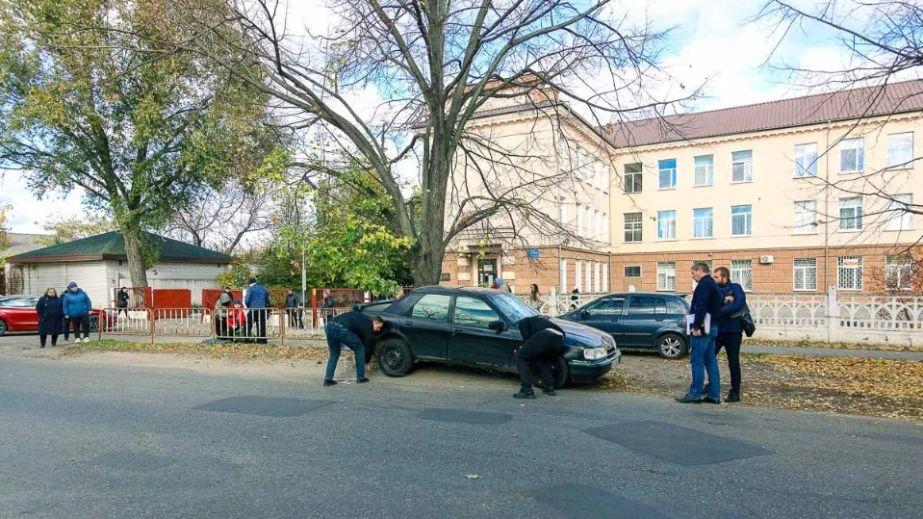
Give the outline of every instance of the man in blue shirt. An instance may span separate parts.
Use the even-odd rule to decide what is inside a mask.
[[[691,302],[692,322],[689,326],[690,330],[689,342],[691,347],[690,356],[692,379],[689,391],[685,396],[675,399],[681,403],[699,403],[704,402],[720,404],[720,376],[715,351],[715,341],[718,331],[716,321],[722,307],[722,297],[715,281],[711,276],[709,266],[704,263],[695,263],[692,268],[692,277],[697,283]],[[708,374],[709,386],[708,395],[703,398],[703,387],[706,369]],[[707,315],[710,320],[710,327],[706,327]]]
[[[249,285],[245,298],[245,305],[248,309],[247,326],[247,334],[251,337],[256,337],[256,343],[267,344],[266,326],[267,312],[270,305],[269,293],[267,289],[257,282],[255,278],[250,278],[248,283]],[[255,323],[257,327],[257,332],[255,336],[252,332],[252,329]]]
[[[726,398],[726,402],[740,402],[741,373],[739,358],[743,332],[739,316],[746,306],[746,296],[741,286],[730,281],[730,271],[724,267],[714,269],[714,276],[722,296],[723,303],[718,318],[719,333],[716,339],[716,356],[723,346],[727,355],[731,381],[731,388]]]

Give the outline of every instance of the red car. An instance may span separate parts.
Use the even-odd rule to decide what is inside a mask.
[[[9,332],[38,332],[38,315],[35,308],[40,296],[2,296],[0,300],[0,337]],[[105,312],[93,309],[90,315],[90,323],[91,331],[98,331],[99,316]],[[114,318],[109,316],[110,321]]]

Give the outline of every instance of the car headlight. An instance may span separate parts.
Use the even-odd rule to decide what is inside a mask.
[[[584,358],[588,360],[596,360],[603,359],[607,357],[607,353],[605,347],[596,347],[592,348],[587,348],[583,350]]]

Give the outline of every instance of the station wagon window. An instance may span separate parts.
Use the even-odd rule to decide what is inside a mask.
[[[593,303],[585,308],[586,312],[591,315],[606,315],[611,316],[623,314],[624,298],[606,298]]]
[[[633,296],[630,301],[628,312],[630,314],[662,314],[666,313],[666,304],[664,298],[649,296]]]
[[[455,306],[454,321],[455,325],[467,326],[488,329],[490,322],[501,320],[498,314],[485,302],[479,299],[468,297],[457,297]]]
[[[423,296],[414,306],[412,310],[412,317],[422,319],[444,321],[448,321],[448,313],[450,296],[437,294],[429,294]]]

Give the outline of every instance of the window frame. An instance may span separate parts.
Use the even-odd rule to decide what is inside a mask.
[[[714,238],[714,212],[712,207],[693,208],[693,239],[709,239]],[[699,235],[699,224],[702,219],[697,213],[700,211],[708,211],[707,226],[708,234]]]
[[[844,291],[862,291],[864,286],[864,265],[863,256],[841,256],[837,258],[837,289]],[[847,270],[856,271],[857,275],[853,279],[858,281],[858,286],[847,287],[843,285],[844,277],[843,272]],[[843,266],[844,260],[857,260],[857,266]]]
[[[643,273],[642,265],[638,264],[634,265],[623,265],[623,277],[627,278],[642,277]],[[635,276],[628,274],[628,268],[637,268],[638,274]]]
[[[794,214],[794,222],[792,228],[792,235],[810,235],[818,233],[817,214],[817,200],[798,200],[793,202]],[[805,224],[799,221],[799,215],[801,212],[808,213],[811,222]],[[809,209],[803,205],[810,203],[813,207]],[[803,211],[799,211],[799,204],[802,204],[802,210]]]
[[[885,285],[888,290],[907,291],[913,290],[914,286],[913,283],[914,267],[913,258],[908,255],[888,255],[885,259]],[[891,275],[890,270],[897,268],[897,280],[893,286],[889,281]],[[900,282],[905,275],[908,279],[908,283],[905,285]]]
[[[676,210],[664,210],[662,211],[658,211],[657,224],[657,241],[673,241],[677,240],[677,233]],[[666,215],[668,214],[672,216],[672,236],[668,237],[661,237],[661,224],[663,220],[661,215]]]
[[[914,160],[914,142],[915,138],[913,130],[909,132],[905,132],[893,133],[888,135],[888,141],[886,151],[886,169],[899,170],[913,168]],[[892,158],[893,151],[892,144],[894,138],[909,135],[910,148],[909,151],[909,160],[895,164]]]
[[[460,323],[457,321],[458,307],[459,300],[466,299],[473,301],[479,302],[489,309],[497,318],[490,321],[501,321],[506,322],[503,316],[487,301],[478,297],[467,295],[455,295],[452,304],[451,315],[452,319],[451,323],[456,326],[462,326],[482,330],[490,330],[489,325],[489,320],[483,327],[472,324]]]
[[[729,266],[730,278],[731,281],[740,284],[745,292],[749,292],[753,290],[753,263],[751,259],[736,259],[731,261]],[[746,267],[745,271],[748,273],[746,282],[742,282],[739,278],[740,273],[744,271],[739,265],[746,263]]]
[[[731,165],[731,171],[732,175],[731,182],[733,184],[753,183],[753,151],[752,150],[741,150],[732,152]],[[735,166],[741,163],[744,167],[744,178],[741,180],[735,179]],[[746,159],[736,159],[734,156],[740,154],[747,154]]]
[[[657,292],[676,292],[676,261],[665,261],[663,262],[657,262],[657,277],[656,275],[657,283]],[[669,270],[672,270],[672,287],[669,287],[667,282],[670,278],[669,274]],[[661,285],[661,275],[664,274],[664,286]],[[670,269],[662,272],[662,267],[665,269]]]
[[[632,213],[623,213],[623,237],[624,243],[639,243],[643,241],[643,213],[639,212]],[[634,225],[637,224],[637,229],[629,229],[629,222],[628,217],[630,216],[634,217],[636,215],[637,217],[637,222],[630,222]],[[634,234],[636,231],[638,235],[636,240],[629,240],[628,238],[630,233]]]
[[[693,187],[706,187],[714,185],[714,154],[708,154],[693,157],[694,168],[693,169]],[[699,167],[705,167],[704,173],[707,175],[707,183],[699,183]],[[707,159],[709,164],[701,166],[698,163],[699,159]]]
[[[795,145],[793,164],[794,162],[793,174],[794,178],[809,178],[817,176],[817,163],[818,161],[817,142],[811,143],[801,143]],[[805,161],[805,157],[803,153],[798,153],[802,150],[809,147],[813,148],[813,160],[808,164],[809,168],[805,169],[803,166]],[[801,170],[802,174],[799,174],[799,167]]]
[[[817,271],[817,257],[795,257],[793,260],[793,291],[800,292],[816,292],[818,284]],[[813,269],[813,287],[807,287],[805,282],[803,287],[798,289],[797,276],[798,272],[807,272]],[[802,261],[810,260],[814,263],[810,266],[798,265],[799,260]]]
[[[838,214],[838,232],[861,232],[863,229],[863,218],[864,214],[863,205],[863,200],[861,196],[854,196],[850,197],[843,197],[839,199]],[[852,216],[844,218],[844,210],[852,210]],[[851,201],[858,201],[855,206],[843,205]],[[854,222],[853,226],[843,226],[848,222]]]
[[[435,322],[443,322],[448,323],[450,322],[449,318],[454,316],[452,296],[447,294],[429,293],[431,294],[423,294],[419,299],[414,302],[409,311],[409,317],[412,319],[418,319]],[[418,316],[414,313],[417,307],[426,297],[439,298],[445,297],[447,299],[446,314],[445,319],[435,319],[422,316]]]
[[[626,194],[630,194],[641,193],[643,190],[643,164],[640,162],[625,164],[623,168],[623,192]],[[638,166],[638,171],[629,171],[629,167],[633,166]],[[629,191],[629,184],[634,189]]]
[[[843,138],[839,144],[840,174],[857,174],[864,171],[864,137]],[[843,159],[844,153],[851,151],[855,153],[855,157],[854,157],[856,168],[854,169],[844,169],[844,161]],[[847,148],[846,145],[850,144],[858,142],[858,147]]]
[[[752,236],[752,231],[753,215],[752,204],[741,204],[737,205],[731,206],[730,234],[733,237],[745,237]],[[747,207],[748,209],[745,220],[746,224],[747,232],[742,234],[734,232],[734,221],[735,217],[743,216],[743,213],[739,214],[735,214],[735,209]]]
[[[677,188],[678,175],[677,172],[677,162],[675,158],[673,159],[663,159],[658,161],[658,190],[672,190]],[[670,172],[670,176],[672,180],[672,184],[668,186],[664,186],[662,182],[664,172]],[[664,167],[664,164],[672,162],[672,167]]]
[[[886,231],[904,231],[913,230],[913,219],[914,213],[906,209],[908,206],[913,204],[913,193],[900,193],[891,196],[891,200],[889,200],[887,211],[890,213],[885,228]],[[907,201],[898,200],[897,197],[907,197]],[[904,209],[895,206],[901,205]]]

